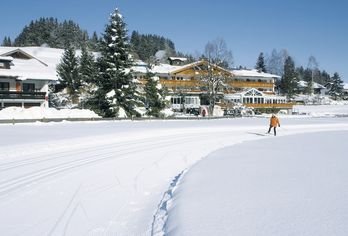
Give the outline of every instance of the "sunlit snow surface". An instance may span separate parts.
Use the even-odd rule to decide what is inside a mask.
[[[151,235],[154,216],[165,192],[174,178],[185,169],[190,174],[189,167],[213,151],[245,141],[277,139],[292,134],[325,131],[337,131],[348,130],[348,118],[334,118],[282,119],[277,137],[262,136],[268,128],[268,118],[244,118],[238,119],[185,121],[146,121],[88,122],[36,123],[32,124],[0,125],[1,134],[0,153],[0,235]],[[293,145],[294,149],[301,151],[301,147]],[[226,179],[221,179],[227,184]]]
[[[192,168],[181,181],[173,197],[172,205],[169,209],[169,214],[166,231],[168,236],[211,235],[313,235],[348,235],[348,164],[347,149],[348,131],[336,131],[294,135],[248,142],[216,151]]]

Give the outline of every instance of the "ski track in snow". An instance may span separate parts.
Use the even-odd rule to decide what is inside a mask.
[[[155,220],[160,220],[165,224],[164,218],[158,214],[170,198],[163,193],[169,193],[176,187],[178,174],[212,151],[244,141],[265,138],[274,138],[254,135],[268,129],[264,124],[251,126],[241,126],[230,124],[217,126],[221,121],[212,121],[200,126],[192,128],[182,127],[179,121],[176,129],[169,130],[165,128],[165,123],[159,123],[162,128],[158,130],[144,132],[144,130],[138,132],[110,134],[93,136],[93,132],[86,137],[77,137],[55,141],[53,136],[44,141],[11,145],[1,147],[0,160],[0,220],[5,223],[0,227],[0,232],[10,235],[105,235],[111,234],[124,235],[151,235],[156,226],[156,235],[160,235],[159,229],[163,226]],[[348,129],[348,123],[346,118],[339,123],[307,124],[290,125],[286,128],[280,129],[278,134],[282,135],[329,130],[337,130]],[[19,217],[23,212],[16,204],[27,206],[24,213],[32,215]],[[60,126],[41,127],[33,124],[33,130],[40,128],[54,129]],[[50,208],[52,204],[57,204],[50,210],[31,208],[40,206]],[[5,210],[12,212],[11,217],[6,218]],[[174,184],[165,192],[172,179]]]
[[[23,160],[0,164],[0,171],[3,173],[8,170],[17,169],[24,166],[33,165],[45,162],[50,162],[54,160],[68,158],[76,156],[83,155],[83,157],[75,160],[68,160],[56,165],[33,171],[15,178],[0,182],[0,199],[3,197],[8,195],[16,190],[26,186],[31,183],[68,171],[87,165],[94,164],[112,159],[117,160],[125,158],[130,154],[137,153],[152,149],[157,147],[164,148],[197,138],[197,134],[193,135],[187,135],[184,137],[172,137],[161,140],[146,139],[138,142],[131,142],[120,145],[111,145],[99,147],[87,148],[87,150],[82,150],[78,149],[73,151],[66,150],[59,152],[51,158],[43,158],[48,153],[45,153],[41,156],[30,158]],[[208,136],[207,134],[205,135],[199,135],[200,138]],[[135,176],[137,178],[141,171]],[[118,154],[115,156],[115,151]]]

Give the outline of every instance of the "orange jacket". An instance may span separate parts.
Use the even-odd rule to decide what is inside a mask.
[[[271,116],[270,122],[270,126],[275,127],[280,126],[280,123],[278,118],[274,116],[272,118]]]

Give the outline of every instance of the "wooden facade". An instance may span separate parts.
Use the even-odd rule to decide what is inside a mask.
[[[153,72],[158,75],[160,84],[168,90],[169,94],[169,99],[172,103],[173,107],[179,107],[178,101],[185,101],[179,98],[180,96],[185,97],[191,96],[192,98],[201,97],[207,94],[208,86],[204,79],[209,73],[222,78],[223,87],[221,85],[220,93],[223,98],[229,100],[229,102],[242,104],[248,107],[259,108],[269,108],[292,109],[292,104],[287,102],[285,97],[277,96],[275,94],[275,78],[269,74],[265,75],[254,71],[251,73],[245,75],[237,75],[230,71],[214,65],[208,65],[214,67],[208,71],[207,69],[208,63],[205,61],[199,61],[188,65],[166,70],[155,68]],[[140,79],[140,84],[145,84],[147,79]]]

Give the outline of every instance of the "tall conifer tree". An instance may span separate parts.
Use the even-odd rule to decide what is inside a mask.
[[[267,72],[264,58],[264,54],[261,52],[259,55],[255,68],[256,69],[260,72],[265,72],[265,73]]]
[[[81,50],[80,64],[79,67],[79,74],[81,81],[84,85],[92,83],[97,79],[97,72],[96,63],[95,63],[93,54],[90,52],[88,50],[86,45],[84,45]]]
[[[100,78],[99,79],[97,95],[98,95],[98,99],[102,99],[103,106],[100,111],[101,115],[106,116],[119,116],[121,110],[124,110],[128,117],[135,116],[139,116],[139,114],[136,110],[137,105],[140,105],[137,89],[137,85],[133,78],[131,68],[133,62],[132,61],[130,53],[130,47],[127,35],[126,25],[118,9],[115,9],[114,13],[111,14],[109,23],[106,27],[100,49],[101,53],[101,57],[99,59]]]
[[[78,102],[75,100],[77,99],[81,83],[78,71],[79,63],[78,65],[78,60],[75,54],[75,48],[69,45],[65,50],[62,57],[61,62],[57,67],[57,72],[59,76],[59,80],[62,85],[67,89],[67,92],[70,96],[73,102],[74,103]]]
[[[282,93],[283,93],[289,98],[293,98],[296,92],[297,91],[295,91],[298,85],[298,81],[295,70],[295,65],[293,59],[289,56],[288,56],[285,61],[284,68],[284,73],[281,80],[281,87]]]
[[[336,72],[331,79],[328,86],[329,88],[329,92],[328,92],[330,96],[336,100],[342,97],[343,93],[343,81],[340,77],[338,73]]]

